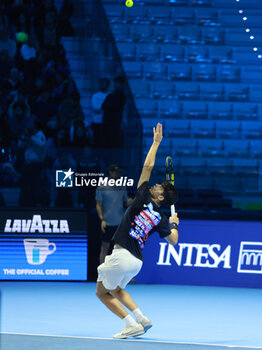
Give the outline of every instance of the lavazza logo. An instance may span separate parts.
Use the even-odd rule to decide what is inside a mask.
[[[70,233],[69,227],[68,220],[46,219],[42,219],[41,215],[33,215],[32,219],[7,219],[4,228],[4,232],[8,232],[31,233],[40,232],[49,233]]]
[[[125,176],[121,176],[121,177],[117,179],[113,179],[108,177],[105,177],[103,173],[76,173],[70,169],[68,171],[62,170],[56,170],[56,187],[62,187],[67,188],[74,187],[87,187],[108,186],[112,187],[133,186],[134,184],[134,179],[131,179]]]
[[[217,268],[221,267],[225,269],[231,269],[231,244],[222,249],[221,244],[211,244],[213,245],[205,244],[183,243],[178,244],[176,248],[166,243],[160,243],[159,259],[158,260],[157,265],[168,266],[172,265],[172,262],[175,262],[177,266],[195,267],[202,268]],[[262,274],[262,242],[240,242],[240,246],[238,258],[237,273],[256,274]]]

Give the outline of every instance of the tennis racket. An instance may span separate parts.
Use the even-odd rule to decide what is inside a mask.
[[[166,159],[166,180],[169,181],[174,187],[174,172],[172,162],[172,158],[169,156],[167,156]],[[171,206],[171,216],[174,216],[175,212],[175,206],[173,203]]]

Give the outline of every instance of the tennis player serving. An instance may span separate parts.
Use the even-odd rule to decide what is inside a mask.
[[[105,262],[98,267],[98,274],[96,294],[99,299],[115,314],[125,322],[125,328],[119,333],[114,336],[115,339],[121,339],[138,336],[143,334],[153,325],[148,317],[144,316],[129,294],[124,289],[131,279],[138,274],[142,266],[143,260],[143,249],[146,241],[154,232],[158,232],[161,238],[165,238],[169,244],[175,245],[178,240],[178,228],[179,220],[176,213],[168,219],[160,210],[161,205],[169,206],[177,201],[177,193],[174,186],[167,181],[160,184],[156,184],[150,188],[148,184],[155,161],[157,151],[162,139],[162,126],[159,122],[155,128],[153,128],[153,142],[145,160],[141,175],[137,187],[137,193],[132,203],[123,215],[122,220],[113,237],[114,247],[112,254],[106,257]],[[133,313],[135,319],[129,314],[123,306],[124,306]]]

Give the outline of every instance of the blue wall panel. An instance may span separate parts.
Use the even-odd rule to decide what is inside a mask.
[[[206,220],[183,220],[180,225],[179,234],[179,243],[174,247],[170,246],[165,240],[160,240],[157,234],[153,235],[148,241],[144,251],[144,263],[142,269],[136,278],[138,283],[184,284],[200,285],[221,286],[250,287],[262,287],[262,222],[256,222],[224,221]]]

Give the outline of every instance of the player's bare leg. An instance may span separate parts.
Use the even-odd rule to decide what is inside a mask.
[[[141,335],[145,333],[143,326],[135,321],[128,313],[124,308],[120,302],[113,294],[116,290],[110,291],[104,287],[102,282],[97,282],[97,286],[96,293],[97,297],[106,305],[109,310],[119,317],[124,320],[126,326],[122,332],[114,336],[115,338],[120,339]]]
[[[128,313],[123,307],[119,301],[116,297],[112,295],[112,293],[104,287],[102,282],[97,282],[97,286],[96,293],[97,297],[107,306],[107,308],[115,314],[122,319],[124,319],[128,314]]]
[[[115,290],[110,293],[116,298],[125,306],[131,311],[133,312],[134,310],[138,308],[138,307],[132,298],[129,293],[128,293],[124,290],[119,287]]]
[[[136,319],[136,321],[142,325],[145,331],[149,330],[152,326],[152,324],[150,320],[145,316],[143,314],[128,292],[127,292],[119,287],[115,290],[110,293],[115,297],[126,307],[133,313]]]

